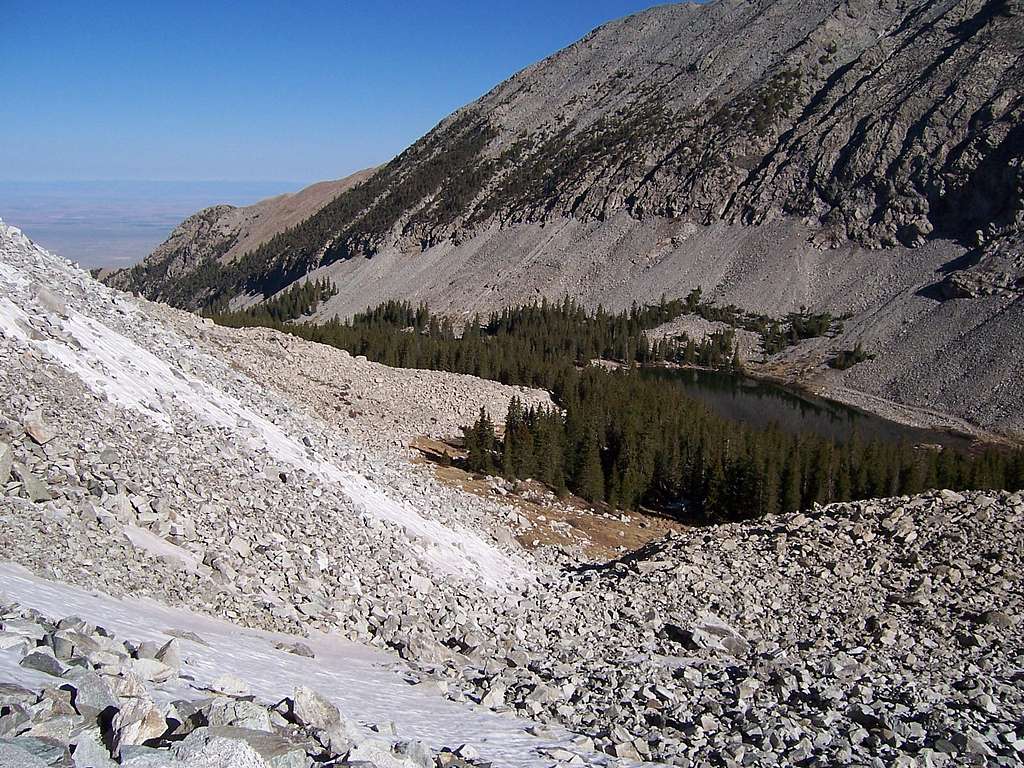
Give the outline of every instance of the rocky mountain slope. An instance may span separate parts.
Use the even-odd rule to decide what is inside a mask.
[[[1018,383],[1024,278],[1022,247],[1024,8],[1019,0],[864,1],[717,0],[708,4],[669,4],[607,24],[561,52],[521,72],[452,116],[357,187],[337,197],[301,224],[229,259],[197,262],[173,239],[137,268],[109,277],[111,283],[178,306],[196,308],[217,301],[248,304],[310,274],[333,279],[339,290],[318,315],[347,315],[390,297],[428,300],[435,310],[461,315],[564,294],[615,308],[703,287],[706,296],[777,316],[802,306],[854,317],[845,335],[769,362],[801,384],[930,427],[957,419],[1018,437],[1024,430],[1024,391]],[[859,343],[876,359],[847,373],[830,372],[824,360]]]
[[[297,192],[266,199],[250,206],[215,205],[198,212],[181,223],[146,261],[158,266],[161,281],[182,280],[217,263],[232,263],[246,253],[257,248],[279,233],[297,225],[314,215],[339,195],[357,186],[372,175],[374,169],[368,169],[339,180],[316,183]],[[115,287],[130,287],[129,272],[104,269],[99,276]]]
[[[1021,673],[1024,495],[1003,492],[962,494],[949,491],[825,507],[741,525],[685,530],[607,563],[582,561],[569,550],[524,550],[512,534],[531,533],[510,499],[481,497],[440,483],[429,467],[410,462],[410,434],[448,435],[476,408],[502,413],[513,394],[540,403],[547,396],[462,376],[386,369],[338,351],[259,329],[239,331],[212,326],[192,315],[114,292],[0,224],[0,561],[0,621],[0,757],[16,765],[275,766],[628,765],[637,760],[688,766],[810,764],[1017,765],[1024,751]]]
[[[978,244],[1021,230],[1022,96],[1017,89],[1024,71],[1022,6],[1013,0],[873,3],[829,0],[753,2],[722,0],[706,5],[665,5],[603,26],[573,46],[524,71],[450,117],[358,188],[339,198],[294,232],[283,233],[234,270],[211,277],[195,290],[175,293],[157,278],[141,276],[142,287],[192,306],[217,293],[259,290],[268,293],[317,266],[398,245],[409,251],[466,239],[493,223],[508,225],[570,217],[583,221],[603,220],[623,209],[636,218],[649,216],[753,224],[800,216],[813,223],[819,243],[855,242],[871,247],[920,244],[933,235]]]

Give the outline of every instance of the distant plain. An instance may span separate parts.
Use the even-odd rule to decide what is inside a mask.
[[[267,197],[297,190],[303,186],[301,182],[141,181],[98,181],[40,182],[0,181],[0,219],[19,228],[40,245],[87,268],[126,266],[144,258],[186,217],[205,207],[216,204],[248,205]]]

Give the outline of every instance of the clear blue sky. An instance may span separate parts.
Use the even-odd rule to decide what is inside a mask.
[[[3,41],[0,45],[0,180],[158,179],[163,180],[283,180],[304,182],[339,176],[389,159],[454,109],[473,100],[516,71],[570,43],[603,22],[651,6],[653,0],[423,0],[304,2],[70,2],[30,0],[0,0]]]

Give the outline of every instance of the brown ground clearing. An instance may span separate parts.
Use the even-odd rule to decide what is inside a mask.
[[[686,526],[666,516],[650,511],[622,513],[594,508],[581,498],[570,494],[562,498],[554,497],[546,486],[536,481],[517,482],[515,492],[497,493],[494,485],[486,479],[443,461],[445,452],[453,460],[465,459],[465,452],[455,444],[419,436],[410,445],[422,455],[416,462],[431,464],[436,478],[449,485],[485,498],[501,500],[529,522],[531,527],[517,534],[516,538],[527,550],[550,545],[572,552],[592,561],[605,561],[637,549],[669,532],[682,530]]]

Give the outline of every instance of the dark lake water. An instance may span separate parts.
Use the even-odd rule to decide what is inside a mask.
[[[851,439],[855,433],[863,440],[904,441],[914,443],[933,443],[962,448],[970,447],[971,439],[966,436],[948,432],[908,427],[847,406],[768,382],[721,372],[687,369],[647,369],[643,375],[674,381],[693,397],[702,401],[723,417],[759,426],[777,425],[782,429],[792,433],[811,432],[841,443]]]

